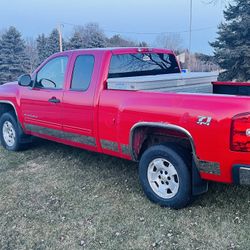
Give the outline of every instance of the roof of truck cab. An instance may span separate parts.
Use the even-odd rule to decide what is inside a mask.
[[[161,48],[143,47],[108,47],[104,48],[88,48],[72,50],[62,51],[64,52],[59,52],[53,55],[66,54],[70,54],[76,52],[86,51],[91,52],[111,52],[116,54],[123,53],[130,53],[128,52],[134,53],[138,51],[139,52],[149,52],[168,53],[173,53],[173,51],[167,49]]]
[[[88,48],[72,50],[70,51],[82,51],[80,50],[86,51],[86,50],[90,51],[90,50],[94,51],[98,50],[103,51],[125,51],[138,50],[142,49],[140,50],[149,50],[147,51],[156,50],[162,50],[172,52],[172,51],[167,49],[161,48],[145,47],[107,47],[103,48]]]

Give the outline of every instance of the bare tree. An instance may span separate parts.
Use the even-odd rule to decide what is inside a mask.
[[[37,46],[36,41],[32,38],[27,38],[25,42],[26,42],[25,52],[29,60],[28,63],[28,67],[29,73],[32,73],[35,69],[37,67],[38,61],[38,57]]]
[[[172,50],[176,52],[182,51],[183,49],[183,41],[181,35],[178,33],[171,33],[167,34],[161,33],[163,34],[158,35],[155,40],[156,46],[166,48]]]
[[[217,63],[216,65],[215,58],[212,56],[211,56],[204,54],[198,53],[194,53],[196,54],[191,54],[190,58],[189,56],[190,62],[190,70],[194,72],[204,72],[219,71],[220,69],[220,68]]]

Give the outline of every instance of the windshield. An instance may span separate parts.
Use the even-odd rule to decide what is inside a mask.
[[[178,64],[173,54],[153,53],[139,53],[135,54],[130,54],[112,55],[110,66],[108,78],[128,77],[137,76],[152,75],[167,74],[176,73],[180,73],[180,69]]]

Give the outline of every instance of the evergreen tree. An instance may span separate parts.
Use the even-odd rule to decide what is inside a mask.
[[[98,24],[94,23],[89,23],[85,25],[83,31],[83,46],[86,48],[95,48],[106,47],[107,43],[107,39],[105,35],[101,29],[100,28]]]
[[[89,23],[83,26],[78,26],[75,28],[73,36],[70,39],[68,44],[67,45],[67,49],[74,49],[87,48],[91,48],[106,47],[107,45],[107,39],[104,33],[100,28],[98,24],[94,23]]]
[[[38,62],[39,65],[41,63],[50,55],[47,49],[47,46],[48,40],[44,34],[40,34],[42,35],[39,35],[36,41],[37,43]]]
[[[50,56],[51,55],[55,53],[59,52],[60,48],[59,47],[59,34],[57,29],[53,29],[48,38],[47,39],[47,47],[46,45],[47,52]]]
[[[22,74],[26,72],[28,68],[28,59],[26,54],[25,53],[25,44],[21,37],[21,34],[17,30],[15,27],[10,27],[2,36],[0,42],[0,84],[11,81],[17,80],[18,77]]]
[[[220,66],[224,71],[221,73],[219,78],[222,80],[231,80],[246,81],[250,80],[250,0],[234,0],[234,4],[229,4],[227,8],[224,12],[225,22],[219,26],[218,37],[216,41],[210,44],[214,49],[215,58]]]
[[[41,63],[51,55],[60,51],[59,42],[59,34],[57,29],[53,29],[49,36],[47,37],[43,34],[39,35],[36,41],[37,41],[37,48],[39,61],[39,65]],[[63,40],[63,49],[65,49],[65,44]]]
[[[113,47],[132,47],[136,46],[136,43],[132,41],[126,39],[122,37],[118,34],[117,34],[115,35],[114,35],[110,38],[108,40],[108,46]]]
[[[83,48],[84,44],[83,42],[83,38],[82,34],[78,31],[75,31],[73,35],[70,39],[67,45],[67,49],[78,49]]]

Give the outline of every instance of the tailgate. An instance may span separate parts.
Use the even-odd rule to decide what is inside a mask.
[[[218,82],[212,82],[213,86],[213,93],[218,94],[238,95],[245,96],[250,96],[250,82],[220,82],[216,81]]]

